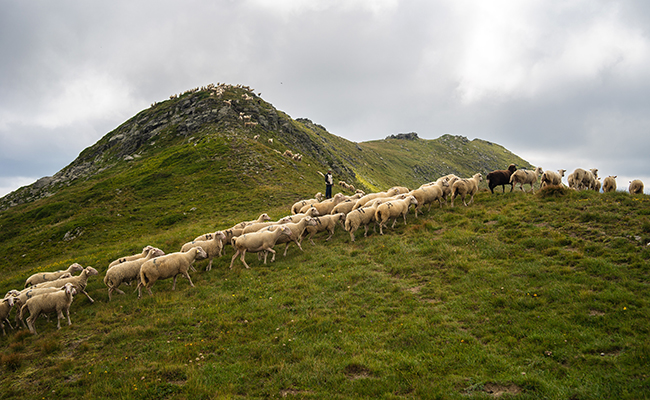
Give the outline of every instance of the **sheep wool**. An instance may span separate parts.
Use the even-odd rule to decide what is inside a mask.
[[[191,264],[196,260],[202,260],[208,258],[207,253],[200,247],[195,247],[185,252],[181,252],[173,253],[146,261],[142,266],[140,272],[140,282],[138,285],[138,297],[141,298],[141,288],[145,287],[151,296],[152,294],[151,288],[156,281],[164,279],[173,278],[173,283],[172,290],[175,290],[177,275],[183,275],[188,279],[190,286],[195,287],[188,272]]]
[[[29,310],[30,314],[26,321],[31,333],[36,335],[35,322],[37,317],[42,313],[57,312],[57,329],[60,329],[60,321],[63,317],[63,311],[66,311],[68,321],[68,325],[71,325],[69,310],[73,297],[76,292],[74,285],[71,283],[66,283],[62,289],[51,293],[44,294],[31,298],[22,306],[21,315],[24,314],[25,309]]]

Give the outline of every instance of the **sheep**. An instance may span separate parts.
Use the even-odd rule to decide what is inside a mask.
[[[34,286],[35,288],[54,287],[60,287],[68,283],[72,283],[75,287],[76,291],[85,294],[88,299],[93,303],[95,302],[85,290],[89,276],[98,275],[98,271],[92,267],[88,266],[79,275],[55,281],[49,282],[45,282]]]
[[[200,246],[192,248],[186,252],[178,252],[169,254],[146,261],[142,266],[140,270],[140,281],[138,285],[138,298],[141,298],[141,291],[142,287],[146,288],[149,294],[153,295],[151,288],[156,281],[164,279],[173,278],[173,283],[172,290],[175,290],[176,280],[179,274],[185,276],[188,280],[191,287],[195,287],[188,272],[190,265],[195,261],[199,261],[208,258],[207,254]]]
[[[303,207],[300,211],[302,213],[306,212],[308,208],[312,208],[310,207],[316,208],[321,216],[323,215],[330,214],[332,210],[336,205],[345,200],[345,196],[341,193],[337,193],[333,198],[328,200],[317,203],[312,204],[308,207],[307,206]]]
[[[562,184],[561,180],[567,170],[559,169],[558,172],[548,170],[544,172],[541,176],[540,183],[540,188],[550,185],[558,186]]]
[[[201,241],[195,241],[189,242],[183,245],[180,252],[186,252],[191,248],[199,246],[206,252],[208,256],[209,262],[205,270],[210,271],[212,267],[213,259],[216,256],[222,257],[223,242],[226,240],[226,235],[221,231],[217,231],[214,236],[211,240]]]
[[[35,288],[28,288],[14,294],[14,301],[17,307],[16,311],[15,322],[18,326],[19,320],[23,327],[27,327],[23,321],[23,317],[21,313],[22,305],[26,304],[26,301],[34,297],[42,294],[54,292],[60,290],[65,285],[61,285],[61,287]],[[18,303],[20,306],[19,308]]]
[[[488,183],[489,188],[492,194],[495,194],[493,189],[497,186],[501,185],[504,193],[505,193],[505,185],[510,185],[512,190],[512,183],[510,183],[510,178],[512,174],[517,170],[515,164],[510,164],[506,170],[495,170],[487,174],[486,179]]]
[[[147,261],[153,258],[162,256],[166,254],[162,250],[155,248],[151,248],[145,257],[119,264],[107,270],[106,274],[103,281],[108,288],[108,296],[110,301],[112,297],[112,293],[116,291],[120,294],[124,294],[124,292],[118,289],[121,283],[127,283],[139,279],[141,266]]]
[[[478,185],[482,180],[482,176],[479,172],[472,177],[472,178],[456,180],[453,184],[451,194],[451,207],[454,208],[454,201],[457,196],[460,195],[464,205],[467,206],[473,202],[474,195],[478,190]],[[467,203],[465,199],[467,195],[470,195],[470,201]],[[514,172],[521,171],[519,170]]]
[[[24,287],[26,288],[29,286],[49,281],[53,281],[62,278],[70,277],[75,272],[83,270],[83,267],[77,263],[73,263],[65,270],[60,270],[55,272],[37,273],[30,276],[26,281]]]
[[[120,258],[111,262],[108,267],[109,269],[115,265],[140,258],[145,257],[149,251],[152,247],[153,246],[147,246],[143,248],[142,253],[137,254]]]
[[[255,220],[253,220],[241,222],[233,226],[234,229],[243,228],[246,226],[256,223],[266,222],[271,220],[271,218],[267,213],[263,213]],[[204,239],[205,240],[209,240],[212,238],[207,238],[209,239]],[[204,240],[200,239],[196,238],[199,240]]]
[[[283,154],[284,156],[289,158],[293,158],[294,155],[291,150],[288,149],[287,148]]]
[[[418,206],[418,200],[412,195],[400,200],[393,200],[380,204],[375,211],[375,218],[379,224],[380,230],[380,234],[383,235],[383,227],[390,218],[395,218],[391,227],[394,228],[397,220],[400,216],[403,216],[405,225],[406,223],[406,215],[411,204]]]
[[[274,253],[271,262],[273,262],[275,258],[275,252],[272,248],[281,235],[291,235],[291,229],[285,226],[281,226],[276,229],[271,231],[264,230],[259,232],[255,232],[242,235],[233,239],[233,245],[236,249],[236,253],[233,255],[230,266],[230,270],[237,256],[241,254],[241,261],[247,269],[250,268],[245,261],[245,256],[246,252],[265,252],[264,261],[265,265],[268,253],[269,252]]]
[[[615,192],[617,188],[616,180],[617,176],[609,176],[604,179],[603,184],[603,192],[606,193],[611,192]]]
[[[576,168],[573,173],[568,176],[567,180],[569,184],[569,187],[577,190],[586,189],[593,189],[595,186],[595,181],[597,177],[597,169],[591,169],[589,172],[581,168]]]
[[[374,221],[375,221],[375,212],[377,208],[383,200],[378,198],[371,206],[359,208],[348,213],[345,220],[345,230],[349,232],[352,243],[356,240],[354,234],[362,224],[365,228],[364,237],[367,237],[368,229],[368,225]]]
[[[281,218],[278,222],[280,223],[278,224],[292,223],[296,223],[308,216],[314,218],[312,217],[316,217],[320,215],[317,209],[313,208],[308,208],[306,212],[304,213],[295,214]]]
[[[541,167],[537,167],[534,171],[522,170],[517,170],[513,172],[509,181],[512,185],[511,189],[511,193],[519,182],[521,191],[524,191],[523,185],[530,184],[531,188],[531,192],[534,193],[534,185],[537,181],[539,177],[543,172],[543,170]]]
[[[348,213],[352,211],[353,208],[356,203],[357,199],[346,199],[346,200],[338,204],[333,208],[331,212],[332,214],[343,213],[347,215]]]
[[[69,282],[64,285],[62,289],[51,293],[47,293],[28,299],[21,309],[21,315],[23,315],[25,310],[29,310],[30,314],[26,321],[31,333],[37,335],[35,324],[36,318],[42,313],[57,312],[57,329],[60,329],[60,321],[63,317],[63,310],[67,311],[66,312],[69,327],[71,324],[69,309],[76,293],[75,286]]]
[[[308,206],[321,201],[315,198],[311,198],[313,199],[304,199],[297,202],[292,205],[291,209],[291,213],[294,214],[298,214],[303,207]]]
[[[370,201],[377,198],[384,198],[391,197],[395,195],[399,194],[399,190],[395,188],[392,188],[387,191],[373,193],[367,194],[358,199],[353,208],[353,210],[357,209],[363,206]]]
[[[337,222],[343,225],[345,221],[346,213],[338,213],[334,214],[326,215],[314,218],[317,223],[315,226],[307,226],[305,233],[305,235],[309,234],[309,239],[313,246],[315,244],[312,238],[317,233],[327,231],[331,234],[326,238],[326,242],[330,240],[334,233],[335,227]]]
[[[442,199],[446,202],[448,197],[451,193],[454,182],[461,179],[459,177],[453,174],[449,174],[439,178],[434,182],[427,183],[421,186],[432,186],[436,185],[441,186],[443,192]],[[448,185],[442,185],[445,181]]]
[[[434,201],[438,201],[442,208],[443,187],[448,185],[447,181],[442,181],[439,185],[421,186],[421,187],[410,192],[409,195],[414,195],[419,203],[415,209],[415,217],[418,218],[418,213],[423,206],[428,204],[429,206],[428,211],[430,211],[431,205]]]
[[[289,228],[292,232],[290,236],[283,235],[275,242],[278,244],[286,243],[285,249],[283,255],[286,256],[289,244],[294,241],[301,251],[303,250],[301,246],[302,237],[305,229],[311,226],[315,226],[318,224],[316,219],[309,216],[305,216],[296,222],[291,222],[281,225],[272,225],[265,229],[265,230],[269,231],[277,229],[278,227],[285,226]]]
[[[267,140],[269,144],[273,144],[273,138],[270,138]]]
[[[8,319],[9,314],[14,305],[15,299],[13,296],[9,296],[0,300],[0,324],[2,327],[3,335],[7,336],[4,327],[4,322],[6,321],[10,328],[13,329]]]
[[[634,179],[636,180],[630,181],[629,189],[629,193],[632,194],[643,194],[644,189],[644,185],[642,181],[638,179]]]
[[[595,184],[593,188],[594,191],[599,192],[600,192],[601,186],[600,178],[599,177],[595,179]]]
[[[261,230],[272,225],[277,225],[289,222],[289,220],[285,219],[281,219],[277,221],[271,221],[256,223],[247,226],[242,230],[242,234],[246,234],[256,232]]]

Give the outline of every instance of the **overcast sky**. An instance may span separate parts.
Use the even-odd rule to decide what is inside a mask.
[[[650,1],[549,0],[411,0],[290,0],[78,1],[0,0],[0,197],[43,176],[51,176],[74,160],[84,149],[152,103],[188,89],[217,82],[248,85],[262,93],[262,98],[294,118],[305,117],[326,127],[331,133],[358,142],[380,139],[394,133],[417,132],[421,138],[434,139],[446,133],[488,140],[504,146],[534,165],[549,169],[599,168],[599,176],[617,175],[619,190],[634,178],[643,179],[649,193],[650,173]]]

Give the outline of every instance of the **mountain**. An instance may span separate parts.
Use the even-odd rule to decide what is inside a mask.
[[[298,199],[311,197],[324,189],[322,174],[331,168],[336,182],[343,181],[367,192],[384,190],[395,185],[415,187],[449,173],[466,176],[503,168],[511,163],[530,168],[528,163],[499,145],[482,140],[446,135],[434,140],[423,140],[415,133],[392,135],[383,140],[356,143],[329,133],[326,128],[307,119],[293,119],[243,85],[212,84],[205,87],[189,90],[140,112],[82,152],[73,162],[51,177],[45,177],[0,199],[0,248],[5,250],[5,261],[13,265],[47,258],[40,252],[10,249],[49,244],[60,249],[92,243],[93,235],[102,236],[105,243],[117,243],[127,235],[143,235],[168,229],[173,226],[191,226],[196,230],[222,227],[272,209],[285,210]]]

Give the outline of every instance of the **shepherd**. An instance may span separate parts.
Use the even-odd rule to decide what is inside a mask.
[[[330,169],[327,173],[325,176],[326,190],[326,198],[328,199],[332,197],[332,196],[333,177]]]

